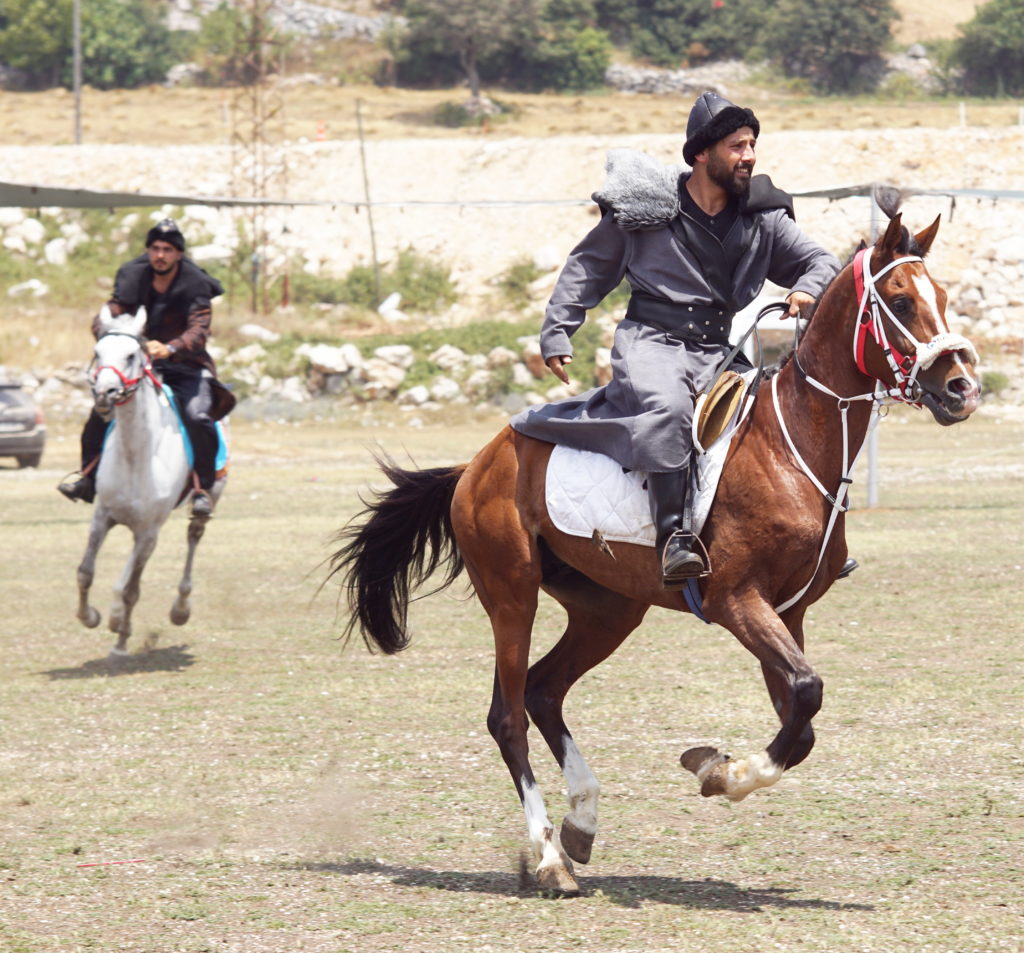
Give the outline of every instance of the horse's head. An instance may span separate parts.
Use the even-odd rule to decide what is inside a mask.
[[[859,318],[853,346],[859,369],[883,382],[898,399],[926,406],[942,426],[966,420],[977,408],[981,392],[975,366],[979,355],[966,337],[951,332],[945,317],[947,294],[930,276],[923,261],[937,234],[939,219],[914,236],[902,224],[900,212],[892,214],[885,233],[872,248],[858,252],[853,265],[859,299]]]
[[[149,370],[150,363],[143,346],[143,334],[146,324],[146,310],[141,306],[135,315],[126,313],[114,316],[105,303],[98,317],[98,338],[95,345],[93,362],[88,375],[96,411],[104,418],[110,418],[115,405],[125,402],[132,396]]]

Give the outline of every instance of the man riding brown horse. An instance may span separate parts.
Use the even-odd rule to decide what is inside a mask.
[[[766,175],[753,176],[759,123],[754,113],[708,91],[696,100],[688,119],[683,155],[692,172],[665,166],[638,152],[617,149],[609,153],[607,181],[594,198],[603,212],[599,224],[571,251],[548,304],[540,336],[542,354],[549,369],[566,384],[573,351],[570,338],[593,308],[625,278],[633,292],[625,315],[614,335],[611,383],[581,395],[521,412],[511,423],[518,432],[546,441],[607,454],[625,468],[645,471],[665,588],[678,589],[706,569],[696,546],[686,507],[692,450],[690,433],[695,397],[711,380],[727,353],[732,316],[754,300],[766,280],[790,289],[788,317],[809,310],[839,269],[838,259],[797,229],[791,197],[775,187]]]

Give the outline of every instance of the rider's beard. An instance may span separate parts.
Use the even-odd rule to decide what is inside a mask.
[[[743,199],[748,196],[750,185],[750,175],[754,169],[752,163],[739,163],[731,167],[727,161],[720,158],[712,151],[709,155],[707,167],[708,177],[732,196],[738,199]],[[737,176],[737,170],[744,169],[751,173],[745,176]]]

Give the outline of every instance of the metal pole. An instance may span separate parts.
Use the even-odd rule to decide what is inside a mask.
[[[366,200],[372,256],[373,262],[376,298],[379,306],[381,302],[381,289],[379,261],[377,251],[371,199],[369,185],[362,120],[362,99],[356,99],[356,113],[364,189],[364,195]]]
[[[81,143],[81,81],[82,65],[81,42],[81,21],[80,0],[74,0],[73,5],[73,82],[74,104],[74,141],[76,145]]]

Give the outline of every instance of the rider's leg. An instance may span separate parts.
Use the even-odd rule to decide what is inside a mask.
[[[704,560],[694,549],[694,538],[691,527],[688,523],[686,506],[689,478],[688,468],[667,472],[648,472],[647,479],[650,506],[656,533],[656,548],[661,560],[663,582],[664,588],[683,589],[687,579],[698,576],[704,571]]]
[[[108,424],[93,409],[84,426],[81,437],[81,456],[82,468],[79,476],[76,480],[59,484],[57,489],[70,500],[81,500],[88,503],[93,502],[95,495],[95,475]]]
[[[204,377],[200,369],[173,365],[164,374],[164,378],[171,383],[183,412],[184,421],[192,444],[194,457],[194,468],[201,490],[193,495],[192,511],[194,515],[207,516],[212,512],[212,503],[208,494],[215,481],[215,465],[218,442],[218,437],[215,424],[209,415],[212,404],[212,394],[208,379]]]

